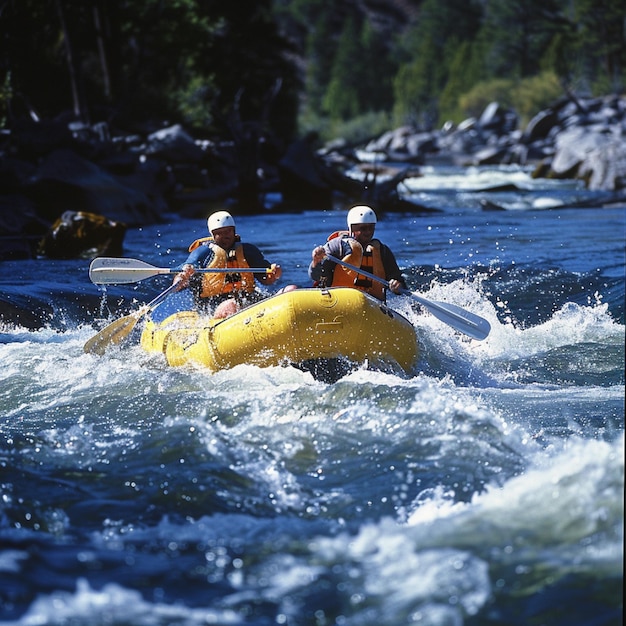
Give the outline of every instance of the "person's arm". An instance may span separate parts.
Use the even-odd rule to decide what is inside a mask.
[[[206,259],[213,256],[213,252],[210,246],[205,244],[197,246],[194,250],[190,252],[182,267],[186,265],[190,265],[196,268],[201,268],[206,266]]]
[[[391,249],[386,245],[381,243],[381,257],[385,273],[385,277],[389,283],[389,288],[395,293],[399,293],[401,289],[407,289],[407,285]]]
[[[325,256],[330,255],[339,258],[343,258],[350,250],[349,244],[343,243],[341,237],[336,237],[322,246],[318,246],[312,250],[312,260],[309,266],[308,273],[312,281],[316,284],[323,280],[325,285],[328,286],[332,284],[335,269],[337,264]]]
[[[265,267],[271,270],[269,273],[255,273],[254,276],[261,284],[268,286],[273,284],[282,277],[282,268],[277,264],[270,263],[264,256],[258,247],[253,244],[247,243],[243,243],[243,250],[245,259],[250,267]]]
[[[326,254],[324,246],[316,246],[312,252],[312,260],[309,266],[308,271],[309,278],[316,284],[319,283],[322,276],[322,267]]]
[[[178,285],[178,290],[182,289],[188,286],[190,277],[195,273],[195,269],[204,267],[206,259],[213,253],[209,245],[200,245],[191,252],[183,264],[178,269],[182,271],[174,276],[173,283]]]

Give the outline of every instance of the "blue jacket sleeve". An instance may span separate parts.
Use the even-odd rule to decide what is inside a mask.
[[[188,256],[184,263],[177,267],[176,269],[182,269],[183,265],[192,265],[196,269],[206,267],[210,261],[213,255],[211,248],[207,244],[202,244],[193,250]]]
[[[247,243],[243,243],[243,253],[249,267],[261,267],[270,268],[271,264],[264,256],[258,247],[253,244]],[[267,277],[266,273],[255,273],[254,276],[259,282],[264,283]]]

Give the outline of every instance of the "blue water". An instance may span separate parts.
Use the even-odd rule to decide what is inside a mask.
[[[442,209],[427,215],[389,214],[382,216],[376,234],[393,248],[412,288],[428,299],[453,303],[488,319],[493,329],[485,342],[470,340],[426,313],[412,298],[391,296],[388,303],[415,323],[422,353],[417,369],[407,378],[360,368],[334,384],[323,383],[294,368],[240,367],[212,374],[193,368],[168,368],[160,357],[145,354],[132,342],[100,357],[83,353],[83,343],[107,323],[151,300],[168,286],[170,278],[161,276],[130,286],[109,286],[104,294],[88,281],[88,261],[25,261],[1,263],[0,295],[48,316],[43,328],[31,330],[28,323],[0,327],[0,624],[5,625],[347,625],[610,625],[622,623],[624,492],[624,380],[625,206],[583,208],[553,207],[595,197],[575,183],[531,179],[527,172],[513,168],[463,170],[434,168],[407,182],[403,191],[415,201]],[[345,211],[237,217],[238,231],[284,268],[282,284],[309,285],[306,271],[312,247],[344,224]],[[165,224],[129,232],[124,255],[168,268],[183,262],[187,243],[204,234],[204,221],[173,218]],[[510,181],[518,191],[485,194],[482,189]],[[499,204],[502,211],[481,210],[484,198]]]

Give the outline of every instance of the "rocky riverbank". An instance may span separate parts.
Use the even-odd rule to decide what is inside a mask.
[[[536,114],[524,129],[520,128],[516,113],[494,102],[487,107],[479,118],[470,118],[458,125],[447,124],[442,129],[430,132],[420,132],[407,127],[394,130],[370,142],[365,150],[382,153],[387,160],[421,162],[445,159],[461,165],[511,164],[536,164],[535,176],[556,179],[583,179],[590,190],[620,191],[626,188],[626,96],[608,96],[603,98],[583,99],[565,99]]]
[[[626,97],[610,96],[599,98],[568,98],[537,114],[523,129],[515,113],[492,102],[479,117],[429,132],[404,126],[369,141],[366,145],[348,147],[339,141],[318,150],[310,136],[283,150],[270,145],[260,132],[241,133],[231,141],[197,140],[179,125],[130,133],[113,131],[104,123],[87,126],[73,122],[29,123],[3,133],[0,148],[0,259],[32,258],[37,255],[58,258],[115,254],[121,247],[125,229],[161,222],[168,212],[204,217],[213,206],[232,206],[237,213],[254,213],[268,209],[268,195],[282,199],[271,204],[272,210],[327,209],[338,196],[343,204],[369,201],[380,210],[425,211],[400,196],[396,186],[423,164],[447,162],[462,165],[508,164],[533,165],[536,177],[582,179],[589,188],[614,192],[616,201],[623,200],[626,186]],[[372,174],[367,186],[345,174],[355,164]],[[368,157],[377,154],[377,162],[394,162],[393,174],[381,167],[375,172]]]

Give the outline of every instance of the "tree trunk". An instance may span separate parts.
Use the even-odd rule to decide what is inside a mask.
[[[79,87],[78,72],[75,60],[73,49],[61,0],[55,0],[55,5],[62,30],[64,38],[67,62],[70,79],[74,114],[82,121],[87,122],[87,116],[81,101]]]
[[[111,84],[109,68],[107,58],[104,33],[103,32],[103,20],[101,2],[95,1],[93,8],[93,17],[96,34],[98,52],[102,73],[104,95],[107,101],[111,101]]]

